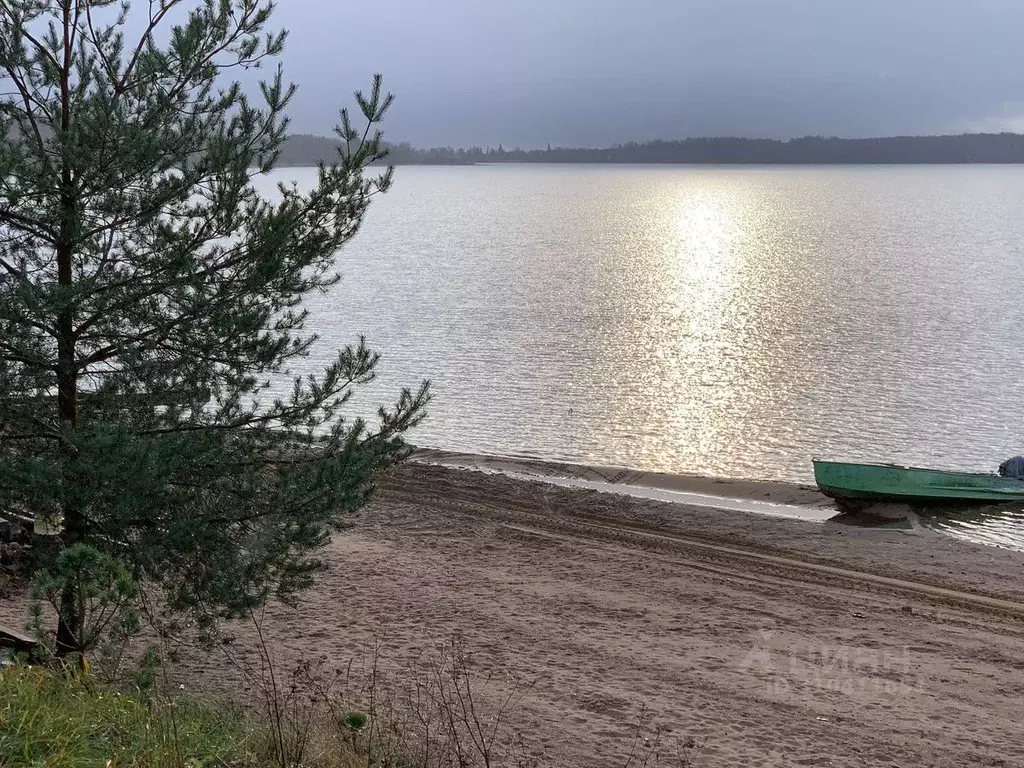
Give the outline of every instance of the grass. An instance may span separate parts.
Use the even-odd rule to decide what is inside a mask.
[[[0,671],[0,766],[45,766],[49,768],[133,768],[194,768],[259,765],[260,738],[241,712],[182,696],[166,704],[148,697],[105,689],[86,678],[76,677],[38,667],[13,666]]]

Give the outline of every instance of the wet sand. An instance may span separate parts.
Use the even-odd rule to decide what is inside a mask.
[[[296,607],[271,606],[264,630],[282,661],[325,653],[338,660],[363,657],[379,641],[388,664],[412,664],[425,650],[459,635],[479,676],[512,674],[536,682],[509,721],[523,734],[530,753],[544,766],[624,767],[633,748],[636,718],[645,710],[650,733],[661,728],[664,743],[705,743],[696,764],[708,766],[1024,766],[1020,724],[1024,717],[1024,554],[964,543],[922,530],[882,530],[754,515],[583,490],[474,471],[410,463],[392,471],[354,529],[334,537],[325,556],[331,567]],[[178,670],[190,686],[224,694],[243,690],[239,676],[220,659],[186,652]],[[748,492],[791,503],[808,490],[752,484]],[[235,647],[240,654],[251,648],[251,633],[240,626]],[[736,496],[743,484],[730,484],[728,496]],[[0,605],[0,623],[14,610]]]
[[[537,460],[523,457],[497,456],[451,452],[434,449],[417,449],[411,457],[414,462],[494,473],[511,474],[523,478],[556,480],[565,479],[600,484],[610,489],[615,487],[632,489],[640,496],[645,491],[704,495],[785,505],[796,505],[811,511],[831,506],[833,502],[818,491],[816,487],[786,483],[714,478],[699,475],[650,472],[620,467]]]

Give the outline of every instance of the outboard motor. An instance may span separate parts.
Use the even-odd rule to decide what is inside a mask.
[[[1020,456],[1015,456],[1003,462],[999,467],[999,475],[1003,477],[1015,479],[1024,479],[1024,457]]]

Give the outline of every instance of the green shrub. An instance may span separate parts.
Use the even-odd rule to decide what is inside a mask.
[[[18,766],[45,766],[49,768],[165,768],[200,768],[206,766],[243,766],[255,764],[253,732],[239,711],[181,696],[170,703],[96,687],[87,676],[72,676],[40,668],[14,666],[0,671],[0,764],[6,768]]]

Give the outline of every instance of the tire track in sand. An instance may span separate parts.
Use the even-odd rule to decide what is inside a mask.
[[[646,549],[690,550],[701,560],[710,560],[725,565],[741,577],[750,579],[752,568],[805,587],[817,584],[835,587],[835,580],[870,591],[911,595],[933,602],[1024,619],[1024,603],[934,584],[904,579],[770,553],[751,548],[712,541],[607,516],[590,514],[580,515],[560,510],[557,514],[537,511],[529,505],[505,498],[496,504],[493,495],[458,489],[457,493],[444,493],[434,484],[403,480],[400,484],[389,482],[380,490],[387,497],[419,505],[427,505],[459,512],[473,518],[484,518],[521,532],[541,535],[553,533],[594,540],[626,541]]]

